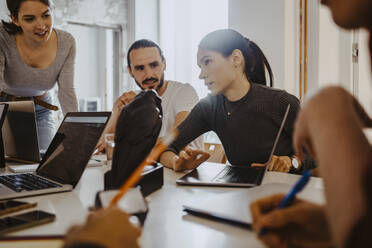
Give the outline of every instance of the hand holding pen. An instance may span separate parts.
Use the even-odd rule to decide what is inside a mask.
[[[310,176],[310,172],[306,172],[287,195],[277,194],[262,198],[252,203],[250,207],[253,220],[253,228],[258,234],[258,238],[269,247],[286,247],[290,246],[299,247],[330,247],[331,241],[331,237],[329,230],[325,213],[324,206],[312,203],[295,197],[297,193],[303,189]]]
[[[280,209],[282,209],[291,205],[295,199],[296,195],[300,192],[301,192],[308,182],[311,176],[311,172],[309,169],[307,172],[306,170],[302,176],[293,187],[285,196],[281,201],[278,206],[277,208]],[[260,230],[259,235],[260,236],[265,235],[267,232],[267,228],[264,227]]]

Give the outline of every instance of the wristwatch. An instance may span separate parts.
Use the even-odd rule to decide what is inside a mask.
[[[292,167],[296,170],[298,170],[300,166],[298,159],[294,156],[291,156],[291,161]]]

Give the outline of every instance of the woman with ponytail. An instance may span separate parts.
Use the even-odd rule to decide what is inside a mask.
[[[313,167],[313,162],[309,160],[302,163],[295,158],[292,143],[293,125],[297,114],[300,108],[299,99],[283,90],[272,88],[274,80],[270,65],[260,48],[252,41],[243,37],[240,33],[231,29],[225,29],[212,32],[203,38],[199,45],[197,61],[201,71],[199,77],[204,80],[211,94],[202,100],[196,105],[187,118],[178,128],[179,134],[177,138],[161,156],[162,164],[177,171],[194,169],[208,158],[208,154],[202,151],[197,151],[184,148],[189,142],[206,132],[213,131],[217,134],[222,143],[228,160],[232,165],[241,166],[262,166],[268,159],[276,136],[288,104],[290,104],[290,111],[273,158],[269,166],[269,170],[285,172],[294,171],[300,172],[300,168],[294,168],[291,163],[298,163],[302,169]],[[266,69],[270,80],[266,79]]]
[[[75,40],[69,33],[53,28],[53,4],[52,0],[7,0],[7,6],[10,13],[11,22],[3,21],[0,25],[0,101],[34,100],[35,104],[35,108],[37,123],[40,149],[46,149],[54,135],[54,120],[52,110],[58,110],[58,107],[52,105],[50,91],[58,81],[58,96],[63,112],[77,111],[77,100],[74,87],[73,79],[74,75]]]

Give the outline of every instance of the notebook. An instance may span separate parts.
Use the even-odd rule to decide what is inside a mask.
[[[9,106],[8,110],[2,129],[2,133],[4,141],[5,153],[7,159],[27,163],[39,163],[41,160],[39,148],[36,120],[34,102],[32,101],[19,101],[15,102],[6,102]]]
[[[267,170],[267,166],[263,167],[253,167],[247,166],[243,167],[239,167],[231,165],[217,164],[209,165],[212,163],[204,163],[197,168],[193,170],[176,181],[177,184],[182,185],[190,185],[213,186],[222,186],[245,187],[251,187],[255,186],[260,185],[265,173]],[[270,155],[265,165],[269,164],[274,153],[289,112],[290,105],[288,105],[279,129],[272,148]]]
[[[0,200],[51,193],[70,191],[77,185],[100,137],[109,118],[111,112],[78,112],[74,113],[68,113],[65,117],[37,169],[36,173],[4,174],[0,175]]]
[[[227,223],[249,229],[251,228],[252,219],[249,206],[254,201],[263,197],[266,197],[273,194],[280,193],[286,194],[293,186],[289,184],[275,183],[267,184],[241,191],[218,194],[207,198],[201,201],[192,201],[188,202],[183,205],[183,210],[193,215],[215,220],[220,222]],[[325,200],[322,188],[307,187],[297,196],[306,200],[320,204],[324,204]],[[297,178],[297,175],[291,175]]]

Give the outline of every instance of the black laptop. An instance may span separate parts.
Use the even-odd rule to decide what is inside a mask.
[[[37,169],[36,173],[8,174],[0,175],[0,200],[51,193],[70,191],[77,185],[101,135],[110,116],[111,112],[69,112],[65,117]]]
[[[1,132],[0,133],[0,168],[4,168],[5,166],[5,154],[4,149],[3,140]],[[0,103],[0,129],[2,128],[4,121],[8,108],[8,104],[4,103]]]
[[[241,166],[237,166],[205,162],[197,168],[193,170],[176,181],[177,184],[182,185],[218,186],[241,187],[251,187],[255,186],[260,185],[265,173],[267,170],[267,166],[263,167],[252,167],[248,165],[243,167]],[[266,165],[269,164],[274,153],[290,109],[290,105],[288,105],[281,124],[276,137],[274,141],[272,149]]]
[[[41,159],[39,147],[38,138],[36,119],[34,103],[33,101],[17,101],[15,102],[6,102],[9,106],[4,123],[2,127],[2,134],[4,141],[5,153],[7,160],[28,163],[39,163]]]

